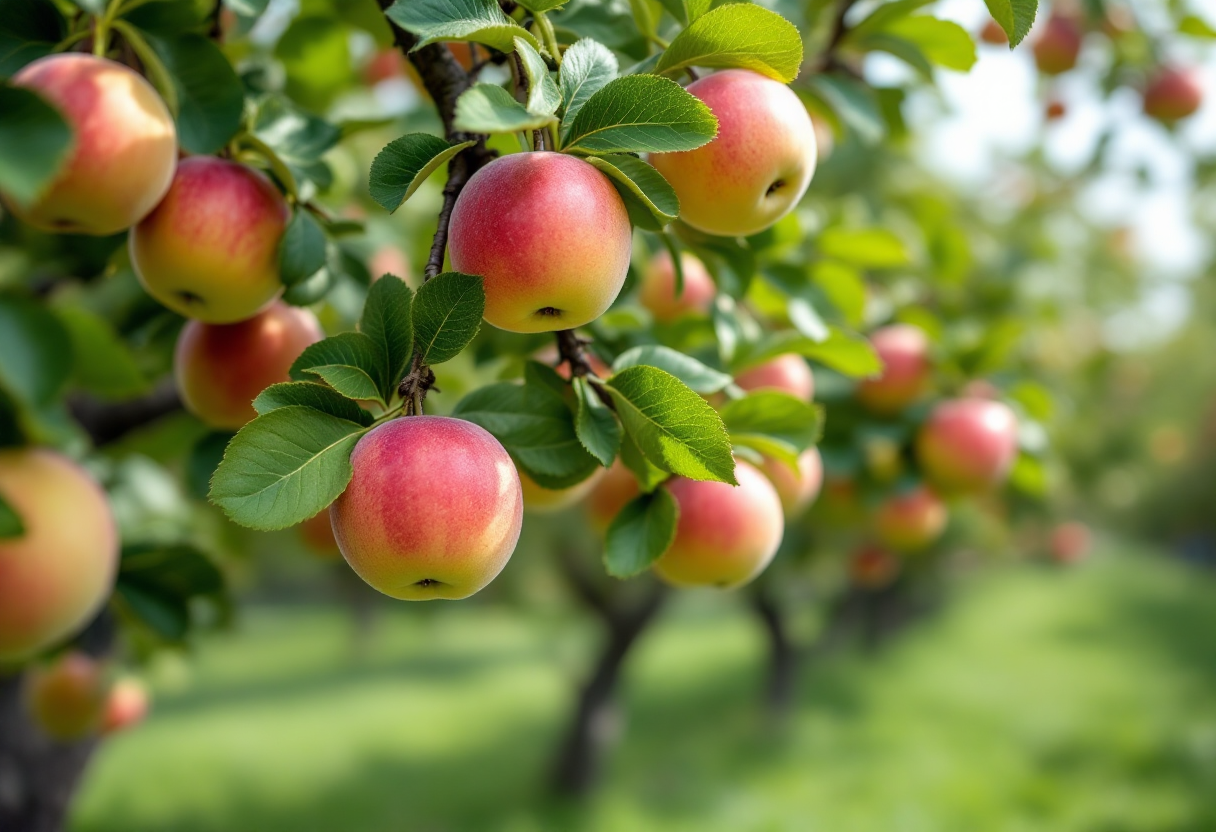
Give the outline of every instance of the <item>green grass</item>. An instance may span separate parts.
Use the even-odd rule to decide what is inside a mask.
[[[628,677],[622,738],[600,793],[581,811],[548,803],[540,783],[590,641],[589,629],[485,607],[451,605],[431,615],[392,606],[363,659],[349,660],[349,627],[339,609],[259,609],[248,615],[238,633],[208,640],[179,692],[161,690],[154,715],[142,728],[107,743],[90,771],[72,821],[76,832],[386,830],[523,832],[527,830],[920,832],[1208,832],[1216,827],[1216,581],[1157,559],[1109,557],[1070,572],[1023,567],[970,584],[944,615],[918,626],[875,656],[843,655],[808,669],[795,718],[779,732],[767,726],[757,703],[762,657],[759,630],[730,596],[685,596],[644,642]]]

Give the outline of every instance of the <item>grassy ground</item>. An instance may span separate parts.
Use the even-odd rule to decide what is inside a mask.
[[[143,728],[107,743],[91,770],[71,826],[76,832],[387,830],[524,830],[920,832],[1208,832],[1216,828],[1216,582],[1160,560],[1110,557],[1067,573],[1024,567],[972,585],[943,616],[918,627],[876,656],[840,656],[809,670],[793,722],[781,732],[767,729],[757,706],[762,647],[756,626],[729,597],[683,599],[643,644],[627,685],[628,722],[602,792],[581,812],[548,803],[540,786],[589,634],[562,621],[522,620],[505,612],[469,607],[430,616],[393,608],[362,661],[346,659],[349,631],[340,611],[267,609],[251,612],[238,633],[208,641],[188,687],[159,696],[155,714]]]

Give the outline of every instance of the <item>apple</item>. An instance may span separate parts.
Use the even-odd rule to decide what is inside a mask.
[[[814,392],[814,381],[811,369],[805,360],[797,354],[783,354],[764,363],[746,370],[737,375],[735,381],[738,386],[746,391],[773,390],[784,392],[807,401],[812,400]]]
[[[1033,45],[1033,52],[1036,64],[1040,72],[1047,75],[1058,75],[1075,67],[1082,45],[1083,33],[1079,24],[1074,18],[1054,13],[1047,21],[1043,30]]]
[[[796,516],[811,505],[818,495],[823,483],[823,466],[821,456],[817,448],[811,447],[799,455],[797,472],[784,462],[768,457],[764,458],[762,469],[775,488],[787,517]]]
[[[391,274],[402,279],[409,285],[413,278],[413,273],[408,260],[400,248],[390,245],[380,247],[373,253],[368,262],[371,278],[373,282],[386,274]]]
[[[133,268],[147,291],[162,304],[184,316],[210,323],[232,323],[250,318],[267,306],[284,291],[279,276],[279,243],[291,215],[285,199],[265,175],[247,166],[214,157],[198,156],[183,160],[163,201],[131,231],[130,254]]]
[[[306,347],[321,340],[325,335],[312,311],[276,301],[264,311],[247,320],[230,324],[209,324],[198,321],[188,321],[178,338],[174,358],[175,379],[185,407],[207,425],[221,429],[238,429],[257,416],[251,401],[271,384],[289,381],[289,368]]]
[[[1196,112],[1202,103],[1203,91],[1196,71],[1167,67],[1159,70],[1150,80],[1144,91],[1144,112],[1149,116],[1165,124],[1171,124]]]
[[[11,85],[35,91],[57,109],[74,131],[73,145],[64,166],[49,187],[32,205],[22,208],[7,196],[3,201],[16,217],[43,231],[103,236],[118,233],[140,221],[158,204],[169,188],[177,162],[177,135],[172,115],[153,87],[141,76],[122,64],[83,53],[64,53],[47,56],[25,66],[10,79]]]
[[[972,494],[987,491],[1005,479],[1016,457],[1018,449],[1016,416],[1008,406],[1000,402],[981,398],[961,398],[946,401],[937,405],[919,431],[916,440],[917,458],[927,478],[934,487],[947,494]]]
[[[103,489],[82,469],[59,453],[43,449],[9,449],[0,450],[0,494],[21,519],[25,533],[15,538],[0,539],[0,662],[23,660],[75,633],[99,611],[113,588],[117,568],[119,545],[117,528]]]
[[[1059,523],[1052,531],[1050,535],[1050,552],[1053,559],[1062,564],[1072,564],[1084,559],[1088,554],[1092,545],[1092,534],[1087,524],[1077,521]]]
[[[650,154],[649,161],[673,187],[680,201],[680,220],[709,235],[744,236],[764,231],[794,209],[809,185],[816,166],[816,139],[811,119],[800,99],[787,85],[749,70],[728,68],[691,83],[686,90],[702,100],[719,120],[718,135],[706,145],[690,151]]]
[[[945,529],[948,518],[947,506],[930,490],[922,486],[911,490],[888,497],[877,510],[874,522],[875,533],[881,542],[892,550],[911,553],[925,549],[939,538]]]
[[[591,476],[573,486],[561,489],[551,489],[540,486],[522,470],[518,471],[521,485],[524,510],[531,513],[539,514],[554,513],[579,502],[593,490],[605,472],[605,469],[597,469]]]
[[[79,741],[99,731],[104,719],[109,688],[104,665],[80,652],[73,651],[61,656],[48,665],[32,667],[26,676],[24,693],[27,712],[47,736],[62,742]]]
[[[655,320],[664,323],[676,320],[687,315],[705,315],[709,313],[716,293],[716,285],[702,262],[691,253],[681,252],[681,262],[684,279],[681,295],[677,296],[675,292],[676,278],[672,257],[665,249],[654,256],[642,276],[640,295],[641,304],[650,311]]]
[[[783,536],[784,526],[782,503],[775,488],[761,472],[746,462],[738,461],[734,470],[739,486],[709,481],[698,481],[676,476],[663,484],[679,506],[679,517],[675,537],[670,547],[654,564],[653,569],[665,582],[678,587],[709,586],[731,589],[747,583],[763,571],[775,555]]]
[[[621,509],[638,495],[640,491],[636,477],[618,458],[599,480],[594,485],[585,502],[587,512],[592,528],[602,535],[606,531]]]
[[[540,151],[513,154],[496,159],[475,173],[458,196],[451,215],[449,251],[454,270],[483,277],[486,297],[485,320],[497,328],[515,332],[543,332],[577,328],[597,319],[615,300],[625,280],[631,255],[632,233],[625,205],[607,177],[587,162],[566,154]]]
[[[393,78],[404,77],[406,73],[406,60],[398,48],[391,47],[380,50],[373,55],[364,66],[362,72],[364,83],[371,87],[379,83]]]
[[[889,586],[898,576],[901,569],[900,561],[888,551],[873,545],[866,545],[855,551],[849,560],[849,574],[854,584],[862,588],[873,591]]]
[[[884,366],[879,377],[864,380],[858,385],[857,396],[862,405],[876,414],[891,415],[898,413],[923,395],[931,376],[930,343],[924,331],[910,324],[894,324],[882,328],[871,334],[871,343]]]
[[[1008,45],[1008,37],[1004,29],[994,19],[989,19],[982,28],[979,36],[981,41],[987,44],[994,45]]]
[[[325,510],[300,523],[296,528],[305,547],[320,558],[328,559],[340,555],[340,551],[333,532],[329,511]]]
[[[117,680],[111,688],[107,697],[101,727],[101,734],[108,735],[133,727],[143,721],[149,709],[149,695],[146,686],[138,679],[128,677]]]
[[[345,560],[373,589],[402,600],[462,599],[485,587],[506,566],[521,532],[523,501],[519,477],[507,452],[491,434],[473,423],[449,417],[414,416],[397,418],[379,425],[360,439],[351,456],[353,473],[349,486],[330,508],[333,531]]]

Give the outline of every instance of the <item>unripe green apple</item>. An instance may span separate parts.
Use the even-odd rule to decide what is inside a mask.
[[[814,380],[812,372],[805,359],[795,354],[783,354],[764,363],[741,372],[735,379],[737,385],[747,391],[774,390],[786,393],[809,402],[813,399],[814,389]]]
[[[923,330],[910,324],[895,324],[878,329],[871,337],[871,343],[884,366],[879,377],[864,380],[858,385],[857,396],[860,402],[872,412],[888,415],[897,413],[917,400],[924,392],[930,378],[929,341]]]
[[[277,302],[250,319],[231,324],[209,324],[190,320],[180,333],[175,350],[174,368],[177,385],[185,407],[210,427],[237,430],[257,415],[251,403],[255,397],[272,384],[289,381],[289,369],[306,347],[321,340],[324,334],[314,314],[309,310]]]
[[[690,253],[681,252],[681,262],[684,279],[681,295],[675,295],[676,277],[670,253],[665,250],[656,254],[651,260],[644,273],[639,297],[642,304],[658,322],[670,322],[690,314],[707,315],[716,294],[716,285],[701,261]]]
[[[47,191],[30,208],[20,208],[8,197],[3,201],[16,216],[44,231],[105,236],[123,231],[138,222],[154,208],[169,189],[177,161],[177,138],[173,117],[153,87],[136,72],[111,60],[80,53],[62,53],[41,58],[22,68],[10,81],[13,86],[28,88],[50,101],[74,130],[74,142],[67,161]]]
[[[682,587],[705,586],[732,588],[746,584],[763,571],[776,553],[783,536],[784,521],[781,501],[774,487],[762,473],[748,463],[738,461],[735,470],[738,487],[719,482],[697,481],[677,476],[663,484],[679,506],[679,518],[674,542],[653,566],[655,573],[669,584]]]
[[[585,503],[588,516],[593,529],[602,534],[606,531],[621,509],[640,493],[636,477],[618,458],[593,487]]]
[[[1077,20],[1070,16],[1053,14],[1046,23],[1042,32],[1033,45],[1034,58],[1039,71],[1047,75],[1057,75],[1073,69],[1076,65],[1082,44],[1083,33]]]
[[[457,199],[451,217],[449,251],[454,270],[483,277],[486,300],[484,319],[497,328],[515,332],[545,332],[580,327],[598,318],[616,300],[625,279],[631,255],[632,232],[624,202],[605,175],[585,161],[566,154],[541,151],[511,154],[493,161],[472,176]]]
[[[285,199],[265,175],[247,166],[217,158],[199,156],[182,160],[164,201],[131,231],[130,252],[133,268],[147,291],[162,304],[184,316],[210,323],[234,323],[254,316],[284,291],[279,275],[279,244],[291,214]]]
[[[1160,70],[1150,81],[1144,90],[1144,110],[1147,115],[1166,124],[1171,124],[1196,112],[1202,103],[1203,92],[1197,72],[1168,67]]]
[[[570,487],[559,489],[553,489],[542,487],[523,471],[518,471],[521,484],[524,510],[530,513],[539,514],[554,513],[575,504],[585,497],[595,488],[606,470],[601,468],[592,473],[588,478]]]
[[[777,492],[787,517],[794,517],[810,506],[818,496],[823,483],[823,466],[821,456],[817,448],[811,447],[798,456],[798,472],[791,469],[788,464],[766,456],[761,469],[772,483]]]
[[[132,727],[143,721],[149,709],[149,696],[147,688],[140,680],[127,676],[115,682],[111,688],[107,697],[101,727],[101,733],[107,735]]]
[[[973,494],[989,490],[1005,479],[1017,455],[1017,426],[1015,414],[1008,406],[1000,402],[981,398],[962,398],[943,402],[935,407],[928,419],[920,428],[916,441],[917,458],[929,482],[938,490],[947,494]]]
[[[0,449],[0,492],[24,524],[24,533],[17,538],[0,539],[0,662],[25,659],[76,632],[97,613],[114,587],[119,545],[117,528],[103,489],[83,470],[62,455],[45,449]]]
[[[946,505],[928,489],[922,486],[887,498],[878,508],[874,523],[875,532],[880,541],[892,550],[911,553],[925,549],[939,538],[945,529],[948,519],[948,511]]]
[[[816,144],[814,128],[804,105],[788,85],[748,70],[728,68],[689,84],[687,90],[703,101],[718,119],[719,129],[716,138],[696,150],[650,154],[649,161],[671,183],[680,201],[680,220],[708,234],[723,236],[753,235],[770,227],[794,208],[809,186],[816,164]]]
[[[55,660],[50,665],[30,668],[26,678],[25,702],[28,713],[47,736],[62,742],[81,740],[99,731],[102,727],[109,689],[104,665],[81,652],[70,652]]]
[[[334,535],[347,562],[369,585],[387,595],[403,600],[462,599],[482,589],[504,568],[515,547],[521,530],[523,502],[519,477],[507,452],[491,434],[470,422],[449,417],[413,416],[388,420],[362,437],[351,455],[353,479],[330,509]]]

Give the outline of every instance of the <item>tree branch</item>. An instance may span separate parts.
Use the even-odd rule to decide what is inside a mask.
[[[107,402],[82,394],[69,396],[68,407],[73,417],[89,435],[95,446],[102,446],[118,440],[130,432],[153,422],[182,408],[182,404],[175,385],[172,379],[166,379],[145,396],[127,401]]]
[[[448,239],[451,213],[460,191],[474,173],[494,158],[495,153],[485,146],[486,135],[458,131],[454,126],[456,106],[459,96],[472,85],[474,76],[463,68],[444,44],[431,44],[416,50],[418,38],[386,17],[393,32],[396,45],[414,66],[435,104],[444,127],[446,140],[454,144],[470,140],[477,142],[454,156],[448,166],[448,181],[443,192],[443,203],[428,260],[424,270],[424,280],[429,280],[442,270]],[[394,4],[393,0],[379,0],[380,9],[387,11]]]

